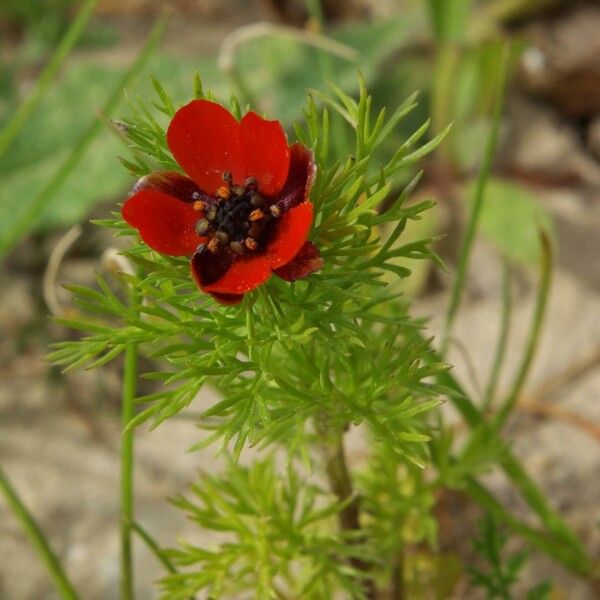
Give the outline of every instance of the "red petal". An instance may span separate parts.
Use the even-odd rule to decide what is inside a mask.
[[[221,304],[230,306],[239,304],[243,300],[244,294],[229,294],[209,293],[217,302]]]
[[[223,277],[234,262],[237,257],[229,248],[223,247],[219,249],[216,253],[211,252],[206,245],[202,245],[197,248],[191,259],[191,268],[192,274],[197,285],[202,289],[216,282]]]
[[[319,250],[315,245],[310,242],[306,242],[295,257],[288,263],[278,269],[274,270],[274,273],[281,278],[290,282],[307,277],[312,273],[322,268],[323,264],[323,260],[320,256]]]
[[[310,230],[313,218],[313,205],[309,202],[303,202],[282,215],[277,226],[276,237],[270,243],[267,248],[267,256],[269,263],[273,269],[279,268],[293,259],[298,253],[306,241]]]
[[[282,189],[272,201],[275,204],[280,208],[282,212],[287,211],[307,199],[315,177],[316,171],[316,166],[314,160],[314,156],[310,149],[299,143],[294,143],[290,149],[290,160],[289,169],[286,181]]]
[[[193,180],[177,172],[171,171],[156,171],[148,174],[139,179],[134,186],[131,195],[133,195],[143,190],[154,190],[175,197],[184,202],[191,203],[199,199],[202,193],[200,189]]]
[[[173,256],[191,255],[205,239],[197,235],[195,231],[195,226],[199,218],[198,212],[193,210],[192,206],[174,197],[152,189],[145,189],[135,194],[126,201],[122,209],[122,214],[125,221],[137,229],[142,239],[148,246],[161,253]]]
[[[258,255],[247,257],[241,257],[236,260],[222,278],[212,284],[203,287],[204,291],[212,293],[227,294],[243,294],[257,287],[270,278],[271,274],[271,270],[268,259],[262,255]]]
[[[223,184],[222,175],[223,171],[230,171],[236,182],[242,182],[246,175],[242,156],[240,140],[240,125],[229,111],[218,104],[207,100],[198,99],[189,103],[177,111],[170,124],[167,133],[167,142],[175,158],[187,174],[207,193],[213,194],[219,186]]]
[[[276,194],[282,189],[288,175],[290,156],[290,150],[288,146],[286,136],[279,122],[275,120],[265,120],[254,112],[248,112],[242,119],[240,123],[240,137],[246,177],[255,177],[258,181],[260,191],[267,196],[272,196]]]

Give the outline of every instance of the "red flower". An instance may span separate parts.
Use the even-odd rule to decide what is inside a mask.
[[[247,113],[239,122],[221,105],[205,100],[194,100],[176,112],[167,131],[167,142],[175,158],[189,177],[173,171],[154,172],[140,179],[122,209],[123,218],[138,230],[143,241],[158,252],[173,256],[191,256],[191,271],[197,286],[225,305],[239,303],[245,294],[268,280],[272,273],[290,281],[305,277],[323,266],[318,249],[307,240],[313,217],[313,207],[308,197],[316,169],[311,151],[299,143],[288,146],[285,134],[279,122],[265,120],[253,112]]]

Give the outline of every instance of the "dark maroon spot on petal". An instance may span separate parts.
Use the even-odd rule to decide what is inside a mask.
[[[276,275],[285,280],[290,282],[307,277],[312,273],[322,268],[324,263],[320,255],[319,249],[315,245],[310,242],[306,242],[295,257],[289,262],[283,266],[273,271]]]
[[[244,295],[242,294],[223,294],[219,293],[209,292],[212,297],[219,303],[223,305],[236,305],[240,303],[243,299]]]
[[[205,244],[201,244],[191,258],[191,270],[196,282],[201,288],[212,284],[221,279],[234,262],[236,255],[227,247],[221,247],[215,252],[211,252]]]
[[[187,203],[191,203],[203,199],[206,195],[197,185],[193,180],[179,173],[172,171],[155,171],[139,179],[134,186],[130,194],[133,195],[142,190],[155,190],[179,199]]]
[[[294,207],[302,202],[307,198],[313,183],[316,172],[316,167],[313,154],[307,147],[299,143],[294,143],[290,149],[290,164],[287,179],[282,189],[272,200],[271,204],[277,206],[282,213]]]

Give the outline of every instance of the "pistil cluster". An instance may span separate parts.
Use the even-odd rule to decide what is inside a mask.
[[[234,185],[231,173],[227,170],[223,175],[224,184],[217,189],[214,196],[204,196],[200,199],[200,194],[196,193],[198,199],[194,201],[193,208],[203,214],[196,224],[195,230],[198,235],[208,237],[207,247],[212,253],[216,253],[221,247],[228,246],[235,254],[242,255],[248,251],[252,252],[259,248],[261,239],[268,228],[270,222],[281,215],[281,210],[275,205],[267,206],[266,200],[258,191],[258,183],[255,177],[247,178],[243,185]]]

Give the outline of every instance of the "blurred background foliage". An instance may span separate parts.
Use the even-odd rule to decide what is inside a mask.
[[[176,50],[171,43],[151,56],[146,67],[180,103],[190,97],[189,75],[197,69],[207,87],[226,98],[231,87],[248,104],[284,121],[289,127],[300,115],[306,92],[332,83],[349,92],[355,88],[357,68],[362,72],[378,106],[395,105],[417,88],[421,94],[420,108],[405,122],[408,129],[431,115],[434,135],[453,122],[453,130],[426,173],[438,196],[449,186],[461,185],[459,195],[468,197],[490,127],[492,106],[498,83],[500,54],[507,39],[515,37],[512,49],[514,67],[524,44],[509,28],[509,24],[561,3],[542,0],[428,0],[332,3],[306,2],[263,2],[262,11],[272,22],[246,25],[223,36],[218,43],[204,43],[195,51]],[[131,182],[114,158],[122,153],[120,137],[111,129],[109,118],[127,111],[123,103],[110,115],[102,114],[100,109],[129,66],[119,52],[127,38],[142,39],[147,28],[130,33],[117,17],[137,12],[146,23],[160,10],[159,3],[128,1],[118,8],[111,2],[99,2],[96,16],[81,34],[76,49],[45,92],[42,99],[0,160],[0,239],[10,237],[13,225],[23,215],[27,230],[44,230],[80,222],[99,201],[122,196]],[[21,2],[10,0],[0,7],[2,33],[6,46],[0,67],[0,127],[6,127],[20,101],[30,93],[35,77],[64,36],[78,6],[71,0]],[[524,260],[536,258],[536,221],[543,210],[525,187],[494,180],[484,211],[484,233],[513,258]],[[105,121],[83,154],[45,198],[36,212],[27,219],[28,204],[41,192],[95,119]],[[145,75],[124,91],[131,98],[148,95],[151,84]],[[203,12],[202,3],[174,2],[174,10]],[[387,142],[386,151],[391,155],[403,134],[401,130]],[[101,50],[113,49],[102,64],[95,60]],[[338,138],[334,150],[338,155],[346,151],[343,139]],[[520,219],[505,218],[513,209],[516,204]],[[218,11],[218,7],[206,2],[205,12]],[[245,3],[234,3],[243,16]]]

